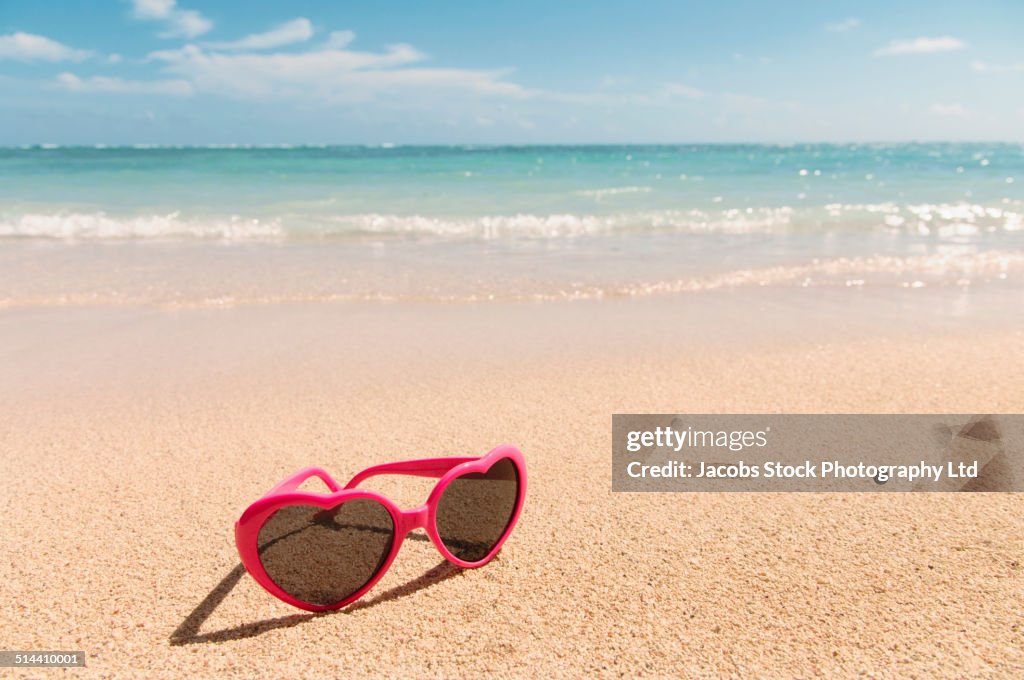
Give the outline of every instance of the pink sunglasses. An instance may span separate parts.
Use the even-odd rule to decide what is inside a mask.
[[[235,525],[236,544],[244,567],[263,588],[285,602],[312,612],[338,609],[357,600],[384,576],[409,532],[422,527],[443,557],[456,565],[469,568],[482,566],[492,559],[512,531],[521,513],[526,491],[525,461],[519,449],[505,444],[478,458],[454,457],[415,460],[378,465],[360,472],[343,488],[321,468],[305,468],[277,484],[245,510]],[[365,479],[385,473],[440,478],[423,506],[404,511],[380,493],[356,488]],[[330,494],[296,491],[303,482],[316,475],[330,488]]]

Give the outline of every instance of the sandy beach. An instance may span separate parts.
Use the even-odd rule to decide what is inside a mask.
[[[296,3],[111,0],[93,3],[0,3],[0,678],[393,678],[397,679],[774,678],[1024,679],[1024,60],[1024,2],[939,3],[591,2]]]
[[[1017,494],[613,494],[610,490],[610,414],[619,412],[1020,412],[1024,407],[1024,333],[1007,322],[944,331],[926,322],[880,323],[837,312],[858,306],[818,300],[815,323],[767,323],[807,315],[778,292],[762,298],[665,298],[646,302],[526,305],[296,305],[174,311],[146,308],[12,309],[0,314],[2,499],[5,527],[0,570],[7,604],[0,613],[0,638],[7,649],[82,649],[88,669],[63,672],[90,677],[256,676],[273,669],[278,676],[457,677],[473,671],[500,677],[737,676],[1013,677],[1024,669],[1022,501]],[[532,480],[522,520],[498,558],[483,569],[462,571],[445,564],[430,543],[411,535],[388,575],[361,601],[338,613],[309,616],[269,596],[240,568],[231,528],[242,509],[286,473],[317,464],[342,477],[379,462],[429,455],[475,455],[507,440],[525,452]],[[381,477],[373,486],[408,507],[423,502],[430,480]],[[746,323],[716,324],[714,339],[693,318],[731,305],[749,310]]]

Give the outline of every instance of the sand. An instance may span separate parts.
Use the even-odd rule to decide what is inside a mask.
[[[712,341],[684,304],[634,304],[485,306],[347,305],[274,306],[226,310],[82,309],[8,310],[0,314],[0,508],[2,512],[0,648],[81,649],[89,656],[85,669],[23,671],[30,676],[136,677],[427,677],[734,676],[1019,677],[1024,670],[1024,501],[1019,494],[615,494],[610,491],[610,414],[620,412],[1024,412],[1024,333],[1012,326],[944,329],[894,324],[857,325],[838,313],[759,335],[757,321],[718,325],[719,339]],[[243,508],[280,478],[300,467],[320,464],[342,478],[375,463],[434,454],[474,455],[506,440],[522,447],[529,465],[530,490],[521,522],[498,558],[481,570],[449,568],[429,542],[407,540],[391,571],[361,602],[333,615],[308,615],[269,596],[238,566],[231,526]],[[374,484],[407,507],[423,502],[431,481],[393,477]],[[746,301],[762,320],[799,307]]]

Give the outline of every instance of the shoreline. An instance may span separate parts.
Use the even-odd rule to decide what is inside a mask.
[[[269,365],[282,377],[318,362],[324,370],[345,370],[362,377],[376,370],[387,376],[436,370],[460,371],[463,365],[583,360],[613,362],[690,353],[708,357],[725,353],[753,356],[785,350],[817,351],[826,347],[876,341],[909,344],[947,339],[968,344],[973,338],[1013,338],[1024,331],[1011,312],[1023,295],[1015,287],[904,290],[758,288],[599,301],[452,303],[420,302],[312,302],[192,309],[104,305],[0,309],[0,355],[8,358],[0,367],[0,392],[15,399],[85,389],[89,392],[128,385],[145,390],[146,383],[176,385],[177,378],[200,382],[210,376],[257,375]]]
[[[970,292],[983,296],[995,291],[1024,292],[1024,231],[984,232],[969,236],[894,232],[881,229],[863,233],[854,228],[849,233],[679,233],[664,231],[537,238],[371,238],[245,242],[210,239],[0,239],[0,310],[36,307],[113,306],[195,309],[307,303],[428,303],[451,304],[639,300],[680,295],[776,289],[867,291],[867,295],[901,295],[905,289]]]

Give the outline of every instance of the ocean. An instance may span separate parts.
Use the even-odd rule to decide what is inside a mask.
[[[0,149],[0,274],[0,304],[138,303],[217,304],[325,299],[477,301],[608,298],[748,287],[954,287],[1013,284],[1024,270],[1024,146],[1017,144],[948,144],[572,146],[73,147],[42,146]]]

